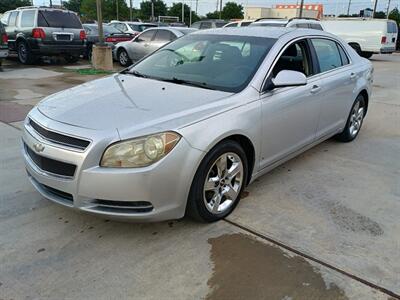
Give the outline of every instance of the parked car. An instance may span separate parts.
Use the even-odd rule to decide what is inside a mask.
[[[0,21],[0,67],[2,64],[2,60],[7,57],[8,57],[8,37],[5,30],[4,26]]]
[[[129,33],[134,35],[135,36],[137,35],[143,31],[149,28],[158,27],[157,25],[152,23],[134,22],[133,22],[111,21],[108,25],[112,26],[125,33]]]
[[[346,41],[362,56],[369,59],[373,54],[392,54],[396,49],[396,43],[398,32],[398,27],[395,21],[384,19],[373,19],[351,18],[339,18],[339,19],[323,21],[322,24],[327,31],[336,35],[342,38]]]
[[[292,27],[297,28],[314,29],[323,31],[324,29],[319,20],[310,18],[302,18],[280,19],[260,18],[255,21],[251,24],[248,26],[269,27]]]
[[[192,28],[201,29],[222,28],[220,27],[222,27],[228,23],[227,21],[223,20],[215,19],[217,20],[211,19],[209,20],[203,20],[196,22],[191,25]]]
[[[228,23],[222,27],[244,27],[248,26],[254,22],[254,20],[242,20],[238,21],[233,21],[229,23]]]
[[[182,27],[186,28],[188,27],[185,23],[179,22],[173,22],[168,24],[170,25],[168,26],[175,27]]]
[[[23,130],[23,150],[28,176],[33,185],[44,197],[68,207],[109,217],[151,221],[180,218],[187,214],[203,221],[216,221],[229,215],[238,203],[243,188],[257,178],[296,155],[333,136],[344,142],[350,142],[357,137],[368,109],[373,77],[373,67],[369,61],[361,57],[346,43],[334,35],[317,30],[293,30],[286,28],[227,28],[196,32],[177,39],[119,74],[114,74],[47,97],[28,113]]]
[[[6,26],[6,30],[8,37],[9,51],[16,51],[20,62],[24,64],[29,64],[33,63],[42,56],[63,56],[69,62],[76,62],[79,58],[79,56],[85,54],[85,43],[86,35],[81,23],[76,13],[67,10],[43,7],[28,6],[30,7],[22,7],[15,10],[6,12],[2,17],[2,21]]]
[[[128,66],[132,64],[132,62],[137,61],[149,54],[155,51],[164,45],[186,34],[196,31],[196,29],[182,28],[163,27],[161,28],[151,28],[144,31],[131,41],[118,43],[115,47],[113,51],[113,56],[115,60],[119,61],[121,66]]]
[[[113,49],[117,43],[125,41],[129,41],[133,39],[135,35],[128,33],[124,33],[112,26],[107,25],[103,25],[103,30],[105,41],[105,43],[109,45]],[[96,24],[83,24],[83,28],[85,29],[87,38],[86,47],[86,57],[91,58],[93,45],[99,42],[99,38],[98,25]]]

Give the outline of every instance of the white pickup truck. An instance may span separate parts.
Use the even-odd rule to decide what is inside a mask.
[[[369,59],[373,54],[384,53],[390,54],[396,50],[396,43],[398,31],[398,27],[395,21],[384,19],[373,19],[351,18],[340,18],[332,20],[326,20],[321,22],[325,31],[332,33],[340,37],[346,41],[362,56]]]

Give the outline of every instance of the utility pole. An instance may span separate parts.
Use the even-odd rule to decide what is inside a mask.
[[[303,10],[304,0],[301,0],[300,6],[299,17],[300,18],[302,18],[303,14]]]
[[[376,11],[377,7],[378,0],[373,1],[375,2],[374,5],[374,7],[372,17],[375,18]]]
[[[222,19],[222,0],[220,0],[220,4],[219,15],[219,19]]]
[[[388,20],[389,18],[389,13],[391,0],[388,0],[387,10],[386,14]]]
[[[351,0],[349,0],[349,1],[347,12],[348,17],[350,14]]]
[[[103,28],[102,11],[101,0],[96,0],[97,16],[98,27],[99,39],[99,43],[100,45],[104,45],[104,39]]]
[[[116,19],[119,20],[119,0],[116,0]]]
[[[154,21],[154,0],[151,0],[151,21]]]
[[[52,0],[50,0],[50,7],[52,7]]]
[[[195,10],[197,16],[198,13],[198,0],[196,0],[196,7]]]
[[[189,22],[189,28],[191,26],[192,22],[192,0],[190,0],[190,7]]]
[[[184,3],[182,0],[182,23],[184,23]]]
[[[133,19],[132,4],[132,0],[130,0],[130,21],[134,20]]]

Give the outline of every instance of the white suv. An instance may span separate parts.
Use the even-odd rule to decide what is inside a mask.
[[[322,25],[320,21],[316,19],[306,18],[300,18],[284,19],[262,18],[261,19],[257,19],[256,21],[249,25],[250,26],[257,26],[284,27],[290,27],[303,28],[320,30],[324,30]]]

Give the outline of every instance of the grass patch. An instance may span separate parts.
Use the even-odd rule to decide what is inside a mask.
[[[91,68],[87,69],[80,69],[76,70],[77,73],[81,75],[97,75],[106,74],[110,74],[114,73],[113,71],[99,70]]]

